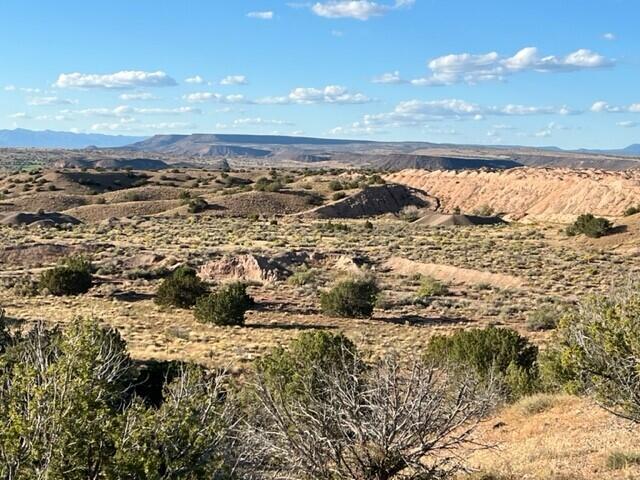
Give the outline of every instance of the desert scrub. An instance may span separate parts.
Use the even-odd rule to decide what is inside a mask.
[[[420,218],[421,212],[419,208],[410,204],[409,206],[404,207],[400,213],[400,218],[405,221],[410,223],[416,221]]]
[[[183,266],[176,269],[169,277],[165,278],[159,287],[155,299],[156,304],[164,306],[174,306],[180,308],[189,308],[193,306],[198,298],[206,294],[208,290],[206,284],[197,277],[195,270],[188,267]]]
[[[419,287],[416,294],[416,299],[418,302],[423,301],[435,296],[443,296],[448,294],[448,287],[443,283],[431,277],[427,276],[420,277],[421,278]]]
[[[627,468],[634,465],[640,465],[640,453],[616,451],[611,453],[607,456],[606,463],[607,468],[611,470],[618,470]]]
[[[367,318],[371,316],[379,293],[379,289],[374,279],[347,279],[339,282],[328,291],[322,292],[320,297],[321,309],[325,315],[352,318]]]
[[[567,236],[574,236],[579,234],[583,234],[591,238],[598,238],[611,233],[612,228],[612,224],[609,220],[589,214],[585,214],[579,216],[575,222],[566,229]]]
[[[489,327],[484,329],[475,329],[457,332],[451,335],[436,335],[432,337],[427,347],[425,359],[436,364],[449,365],[459,368],[466,374],[470,368],[484,381],[497,382],[507,399],[514,400],[536,391],[538,387],[538,376],[537,361],[538,349],[526,339],[513,330],[504,328]]]
[[[561,309],[557,307],[549,305],[544,305],[531,312],[527,317],[526,326],[529,331],[542,331],[555,329],[558,323],[558,320],[562,313]]]
[[[235,282],[222,287],[217,291],[201,297],[196,301],[195,310],[195,318],[202,323],[212,323],[223,326],[230,325],[243,325],[246,311],[254,304],[253,300],[247,293],[245,284],[239,282]]]
[[[307,266],[303,265],[296,270],[287,280],[287,283],[294,286],[300,286],[307,285],[313,283],[317,280],[318,271]]]
[[[200,198],[194,198],[188,202],[188,212],[191,213],[199,213],[204,211],[208,209],[209,205],[204,199]]]
[[[75,295],[87,292],[92,287],[92,267],[90,262],[83,256],[74,256],[65,259],[57,266],[42,273],[39,280],[39,286],[40,290],[46,290],[51,294],[56,296]]]
[[[319,370],[326,371],[338,371],[346,365],[360,369],[362,368],[357,349],[353,342],[341,333],[335,334],[320,330],[302,333],[289,344],[288,348],[276,347],[268,354],[257,360],[255,364],[256,371],[270,388],[279,392],[284,398],[301,397],[310,392],[305,391],[310,385],[312,389],[322,387],[321,383],[316,379]]]

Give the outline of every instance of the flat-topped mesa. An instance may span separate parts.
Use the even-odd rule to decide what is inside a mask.
[[[487,206],[508,218],[560,222],[571,222],[578,215],[585,213],[609,217],[620,217],[628,207],[640,204],[640,170],[631,170],[616,172],[592,169],[538,168],[525,167],[499,171],[429,171],[409,169],[387,175],[386,180],[422,190],[440,201],[440,210],[447,212],[459,211],[470,214],[480,207]]]

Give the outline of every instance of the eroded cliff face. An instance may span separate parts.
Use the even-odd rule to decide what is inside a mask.
[[[452,211],[457,208],[464,212],[470,212],[483,205],[490,206],[497,212],[514,219],[565,222],[573,221],[576,215],[587,213],[610,217],[621,217],[627,207],[640,204],[640,169],[620,172],[610,172],[599,170],[578,170],[523,167],[504,171],[439,171],[405,170],[386,176],[387,180],[422,190],[439,199],[442,211]]]

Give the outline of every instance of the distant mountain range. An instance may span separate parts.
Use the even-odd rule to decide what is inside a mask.
[[[114,135],[92,134],[65,132],[47,130],[43,131],[37,131],[22,129],[16,129],[12,130],[0,130],[0,147],[27,148],[56,148],[73,149],[86,148],[92,146],[100,148],[108,148],[119,147],[142,141],[145,137]]]

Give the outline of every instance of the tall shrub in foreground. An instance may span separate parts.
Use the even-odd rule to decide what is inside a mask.
[[[579,234],[583,234],[591,238],[598,238],[611,233],[612,227],[612,223],[607,219],[600,217],[596,217],[591,214],[584,214],[579,216],[575,222],[567,228],[566,233],[570,236],[574,236]]]
[[[561,319],[555,344],[551,347],[542,364],[543,373],[572,393],[586,393],[592,395],[600,404],[621,417],[640,423],[640,285],[635,284],[620,289],[605,296],[594,296],[583,301],[578,308]]]
[[[538,348],[512,329],[489,327],[484,329],[477,329],[458,331],[451,335],[436,335],[431,338],[425,354],[427,361],[442,365],[450,365],[456,368],[460,368],[463,373],[473,372],[485,381],[495,381],[500,384],[507,398],[513,400],[525,394],[532,393],[537,387],[538,374],[537,363]]]

